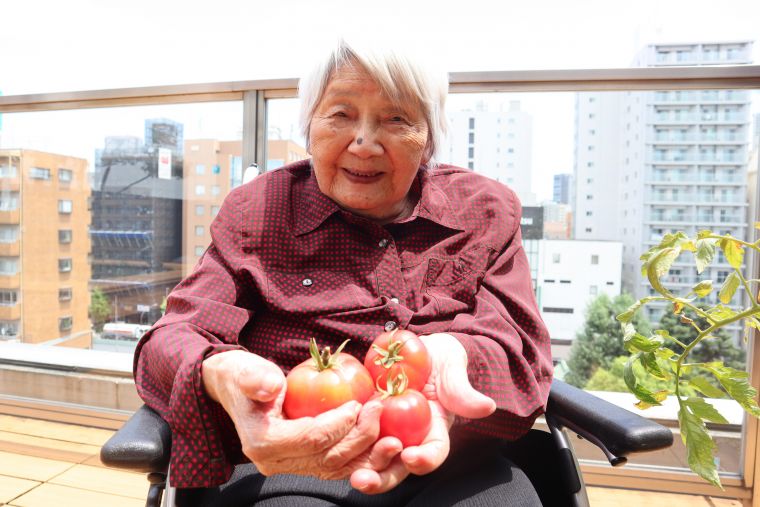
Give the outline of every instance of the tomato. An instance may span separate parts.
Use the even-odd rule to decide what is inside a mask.
[[[384,386],[387,378],[394,379],[402,373],[408,378],[408,387],[421,392],[427,382],[432,368],[432,362],[424,344],[413,331],[397,329],[389,332],[384,332],[377,336],[365,357],[364,364],[376,385]]]
[[[388,391],[385,391],[382,398],[383,408],[380,418],[380,437],[391,436],[398,438],[402,443],[404,447],[414,446],[422,443],[430,431],[432,423],[432,413],[427,399],[419,391],[404,387],[403,374],[393,381],[389,381]]]
[[[348,354],[341,352],[348,340],[342,344],[335,353],[331,354],[328,346],[321,353],[313,337],[309,346],[311,358],[294,367],[286,377],[287,387],[282,410],[288,419],[314,416],[353,400],[364,403],[374,394],[374,384],[369,374],[360,361]]]

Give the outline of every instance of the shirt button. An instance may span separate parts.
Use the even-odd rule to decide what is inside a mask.
[[[302,281],[302,285],[307,287],[312,285],[313,283],[312,279],[308,278],[306,278]]]
[[[389,241],[386,239],[384,238],[379,241],[378,245],[380,248],[384,248],[388,245]]]
[[[399,303],[399,299],[395,297],[393,297],[389,300],[392,302],[397,304]]]
[[[397,323],[394,321],[387,321],[384,326],[385,331],[389,331],[388,332],[395,330],[397,327]]]

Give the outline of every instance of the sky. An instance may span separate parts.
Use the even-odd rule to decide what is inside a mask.
[[[712,1],[696,0],[640,0],[632,2],[586,0],[517,2],[513,1],[389,0],[370,2],[335,0],[206,1],[144,0],[70,0],[66,2],[35,0],[3,0],[1,10],[4,22],[0,35],[0,89],[5,95],[157,85],[298,77],[337,35],[390,40],[411,49],[448,71],[602,68],[628,67],[637,51],[646,43],[706,40],[760,39],[760,2],[743,0]],[[105,135],[125,134],[142,135],[142,124],[136,111],[123,110],[112,120],[98,112],[6,114],[3,120],[3,140],[33,138],[35,143],[71,147],[91,154]],[[543,199],[550,193],[553,173],[572,172],[573,93],[521,95],[522,109],[534,114],[534,191]],[[223,121],[222,112],[238,113],[234,106],[225,105],[202,125],[186,124],[186,137],[201,133],[230,136],[240,128],[236,119]],[[288,133],[293,113],[282,114],[280,130]],[[187,107],[171,106],[162,110],[192,117]],[[494,108],[510,97],[493,97]]]

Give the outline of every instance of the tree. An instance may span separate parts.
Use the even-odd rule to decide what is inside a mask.
[[[100,288],[95,288],[91,294],[91,303],[89,309],[90,318],[96,331],[100,332],[111,313],[111,303]]]
[[[614,317],[625,311],[635,300],[628,294],[621,294],[612,299],[604,293],[591,302],[586,311],[586,320],[583,328],[577,335],[568,360],[569,371],[565,378],[568,383],[583,388],[598,367],[609,369],[615,358],[628,354],[623,345],[623,334],[620,324]],[[634,317],[634,322],[638,329],[648,331],[650,326],[642,312]]]
[[[719,329],[708,338],[699,343],[689,355],[689,362],[704,362],[723,361],[725,365],[735,369],[744,370],[746,366],[746,354],[744,350],[734,345],[731,337],[725,329]],[[670,335],[684,344],[689,345],[697,338],[699,332],[692,326],[681,323],[680,316],[669,311],[664,313],[659,322],[658,329],[666,330]],[[710,326],[705,319],[698,316],[686,308],[683,312],[693,319],[696,325],[701,329],[706,329]],[[678,353],[682,350],[674,342],[667,342],[667,346]],[[706,310],[710,307],[705,305],[698,305],[699,309]]]

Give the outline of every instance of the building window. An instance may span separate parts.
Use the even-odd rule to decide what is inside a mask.
[[[58,260],[58,266],[59,272],[70,272],[72,269],[72,259],[70,258],[63,258]]]
[[[473,170],[474,168],[474,162],[472,161],[468,161],[468,169],[469,169]]]
[[[29,174],[32,179],[50,180],[51,175],[49,169],[44,168],[32,167]]]
[[[205,171],[205,166],[202,164],[196,164],[195,171],[197,176],[198,175],[204,175]]]
[[[13,163],[11,163],[9,157],[0,157],[0,178],[16,178],[18,175],[18,159],[14,157],[13,159]]]
[[[211,215],[212,217],[216,217],[219,212],[220,208],[219,206],[211,206]]]
[[[593,216],[593,211],[586,211],[586,216]]]
[[[13,306],[17,304],[18,296],[18,291],[12,290],[0,290],[0,306]]]
[[[62,214],[68,214],[72,213],[73,207],[73,202],[70,200],[59,200],[58,203],[58,212]]]
[[[195,195],[199,196],[201,195],[205,195],[205,187],[206,186],[198,184],[200,185],[196,185],[195,190]]]
[[[0,274],[5,275],[14,275],[18,273],[18,257],[0,257]]]
[[[588,151],[592,151],[594,150],[594,146],[592,145],[588,145],[587,148]]]
[[[59,288],[58,295],[59,302],[60,301],[68,301],[72,299],[72,288],[66,287],[68,288]]]
[[[544,282],[545,284],[554,283],[555,283],[555,280],[553,279],[545,279]]]
[[[198,216],[203,216],[205,212],[205,206],[203,205],[196,205],[195,208],[195,215]]]
[[[73,318],[70,316],[65,316],[67,317],[63,317],[59,318],[59,330],[62,331],[67,331],[72,329],[73,323]]]
[[[586,196],[586,200],[593,200],[593,195],[591,194],[587,194]]]
[[[221,190],[220,186],[216,185],[213,185],[211,189],[211,192],[212,196],[216,196],[220,195],[221,191]]]
[[[68,229],[62,229],[58,231],[58,239],[59,243],[64,244],[71,243],[72,241],[72,230]]]
[[[589,288],[589,294],[593,296],[596,296],[598,292],[598,287],[595,285],[591,285]]]
[[[586,227],[585,230],[586,233],[590,233],[592,232],[592,228],[590,227]]]
[[[19,321],[8,321],[4,320],[0,322],[0,336],[12,338],[18,336]]]
[[[73,171],[69,170],[70,169],[59,168],[58,174],[59,182],[64,183],[69,183],[73,181]]]
[[[204,227],[202,226],[195,226],[195,235],[197,236],[201,236],[201,238],[204,234]]]
[[[598,265],[599,263],[599,255],[595,254],[592,254],[591,257],[591,264],[594,265]]]
[[[475,118],[469,118],[469,129],[474,129],[475,127]]]
[[[569,284],[572,282],[569,280],[560,280],[560,284]]]
[[[474,159],[474,147],[470,146],[469,148],[468,146],[468,158],[472,159],[473,157]]]
[[[552,261],[555,265],[556,264],[560,263],[561,257],[560,258],[560,253],[553,253],[552,256]]]
[[[471,132],[470,131],[468,140],[469,144],[474,144],[474,132]]]
[[[551,307],[543,307],[542,311],[548,313],[562,313],[571,314],[575,313],[573,308]]]
[[[586,163],[587,167],[592,167],[594,166],[594,162],[590,161]]]
[[[205,250],[205,247],[201,246],[196,246],[195,249],[195,253],[196,257],[200,257],[204,254]]]
[[[18,239],[19,227],[16,225],[0,225],[0,243],[15,243]]]

